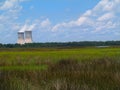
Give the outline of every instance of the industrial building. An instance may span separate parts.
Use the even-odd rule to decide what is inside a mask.
[[[32,37],[32,31],[25,31],[23,32],[18,32],[18,39],[17,43],[22,45],[23,44],[28,43],[32,43],[33,42]]]
[[[20,44],[24,44],[25,43],[24,38],[24,32],[18,32],[18,39],[17,43]]]
[[[33,42],[32,39],[32,31],[25,31],[25,43],[32,43]]]

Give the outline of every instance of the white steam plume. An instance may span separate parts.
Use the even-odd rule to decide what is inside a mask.
[[[31,31],[35,28],[36,24],[33,24],[29,26],[27,30],[27,31]]]
[[[22,27],[19,31],[20,32],[31,31],[35,28],[36,24],[28,25],[26,24],[23,26]]]

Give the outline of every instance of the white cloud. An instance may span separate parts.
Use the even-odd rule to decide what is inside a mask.
[[[89,16],[93,13],[91,12],[93,11],[89,10],[85,12],[84,15],[85,16]]]
[[[54,26],[53,26],[52,30],[53,32],[59,30],[57,29],[66,28],[71,28],[82,25],[83,24],[87,21],[85,20],[87,20],[89,19],[85,16],[81,16],[78,20],[74,21],[66,22],[68,23],[65,22],[57,24]]]
[[[79,29],[79,32],[84,32],[82,31],[86,30],[90,33],[91,31],[92,33],[95,32],[109,30],[109,33],[111,29],[115,29],[119,28],[120,24],[119,23],[120,18],[118,14],[120,14],[120,10],[117,9],[120,8],[120,0],[102,0],[92,9],[87,11],[76,20],[74,20],[67,22],[59,23],[54,26],[53,25],[52,31],[56,31],[57,32],[59,30],[61,30],[61,28],[65,30],[67,27],[70,30],[74,28],[74,30],[77,29]]]
[[[5,40],[3,39],[10,40],[7,38],[11,38],[11,37],[13,33],[16,34],[18,30],[22,31],[22,32],[26,30],[38,30],[35,32],[44,32],[43,36],[47,34],[45,33],[49,33],[49,36],[50,34],[52,38],[58,40],[58,39],[54,37],[61,37],[63,41],[64,39],[64,37],[70,40],[69,38],[72,36],[78,38],[86,36],[86,34],[91,36],[89,36],[91,39],[92,35],[97,34],[103,33],[106,34],[109,32],[110,32],[113,34],[111,35],[116,34],[118,35],[119,31],[120,21],[120,16],[119,18],[120,12],[120,0],[101,0],[93,9],[89,10],[88,10],[79,17],[78,19],[69,21],[70,22],[65,22],[59,23],[53,26],[51,21],[48,18],[43,20],[43,18],[41,19],[31,20],[30,21],[28,17],[28,23],[27,21],[23,22],[25,21],[20,22],[16,20],[19,18],[20,11],[24,8],[19,4],[22,2],[27,1],[29,0],[6,0],[0,4],[0,10],[2,11],[0,17],[0,36],[3,37],[4,37],[4,39],[0,38],[0,42],[3,41]],[[36,33],[37,38],[39,34],[40,33]],[[11,41],[5,41],[9,43]],[[52,30],[53,32],[51,32],[51,28]],[[53,33],[54,31],[56,33]],[[49,37],[48,40],[50,40]],[[32,6],[31,9],[33,8]],[[73,38],[72,40],[74,40]],[[15,39],[14,41],[16,41]],[[5,35],[7,36],[4,36]]]
[[[5,0],[1,6],[0,5],[0,10],[6,10],[14,8],[20,8],[18,7],[22,8],[18,5],[21,1],[22,2],[27,0]]]
[[[17,1],[15,0],[6,0],[2,6],[1,5],[0,9],[3,10],[9,9],[13,7],[17,4]]]
[[[86,21],[87,19],[88,21],[88,17],[81,16],[77,21],[77,25],[79,25],[79,26],[85,23]]]
[[[3,30],[5,30],[9,28],[9,30],[15,30],[19,28],[17,27],[21,27],[18,25],[21,25],[17,22],[15,21],[18,19],[19,15],[19,13],[22,9],[21,5],[20,7],[18,3],[14,3],[17,1],[15,0],[6,0],[6,2],[5,0],[3,4],[0,8],[0,9],[4,10],[2,14],[1,12],[0,19],[0,23],[2,23],[4,28]],[[16,5],[16,7],[12,7],[15,6]]]
[[[44,20],[38,19],[37,19],[31,22],[30,20],[26,20],[25,24],[24,25],[20,25],[22,26],[18,29],[20,29],[19,32],[29,31],[36,30],[42,30],[40,29],[45,30],[50,29],[51,25],[51,23],[49,19],[48,18]]]
[[[51,23],[49,19],[48,18],[44,20],[43,20],[40,25],[42,28],[45,28],[51,25]]]
[[[111,13],[106,13],[100,17],[99,16],[98,21],[104,21],[109,20],[113,18],[114,18],[114,14],[110,12]]]
[[[20,3],[27,0],[3,0],[5,1],[1,2],[0,7],[1,12],[0,17],[0,24],[3,24],[1,25],[0,26],[0,30],[1,28],[0,35],[2,38],[0,38],[0,42],[6,43],[5,42],[11,43],[9,42],[14,43],[12,42],[17,40],[16,39],[12,37],[15,37],[16,34],[19,29],[21,28],[22,24],[22,23],[17,21],[17,20],[19,17],[20,13],[22,9],[22,5],[21,7]],[[11,38],[11,40],[8,39]]]

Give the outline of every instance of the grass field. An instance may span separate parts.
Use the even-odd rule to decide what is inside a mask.
[[[71,48],[63,49],[65,48],[57,49],[48,48],[34,49],[35,48],[27,49],[0,49],[0,90],[119,90],[120,88],[120,49],[119,47],[99,48],[91,47],[93,48],[87,47],[89,48]]]

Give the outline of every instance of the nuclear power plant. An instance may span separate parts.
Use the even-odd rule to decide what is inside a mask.
[[[35,24],[30,25],[26,24],[25,25],[24,24],[18,32],[18,39],[17,43],[23,45],[21,44],[29,43],[33,43],[32,36],[32,30],[35,28]]]
[[[24,44],[25,43],[24,38],[24,32],[18,32],[18,39],[17,43],[20,44]]]
[[[25,43],[32,43],[32,31],[25,31]]]
[[[23,32],[18,32],[18,42],[17,43],[22,45],[23,44],[28,43],[32,43],[33,42],[32,39],[32,31],[25,31]]]

